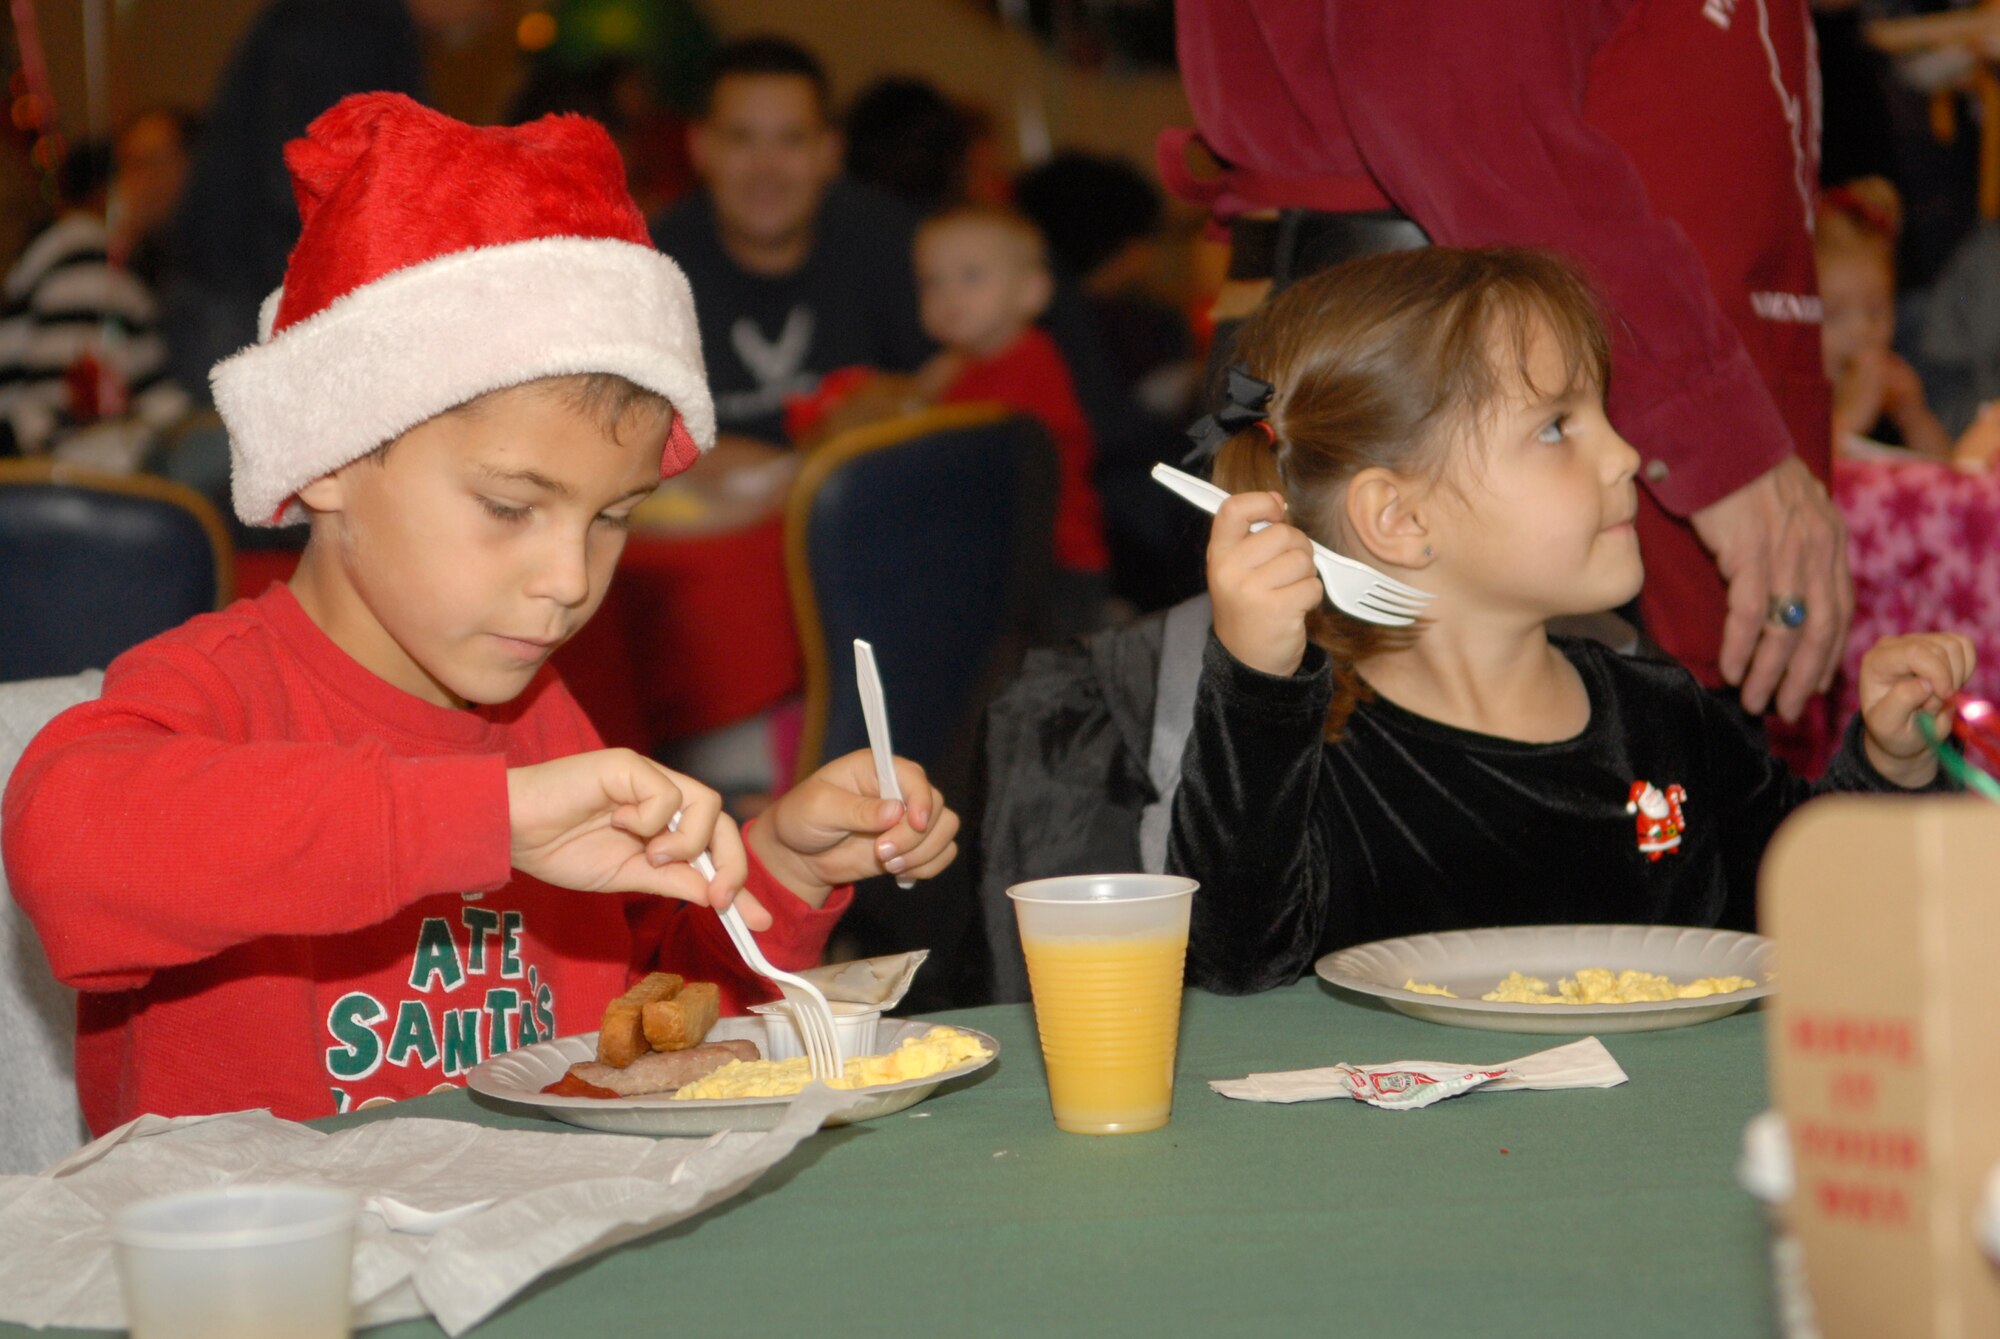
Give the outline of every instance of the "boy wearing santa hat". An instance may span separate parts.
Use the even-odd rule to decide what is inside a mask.
[[[633,752],[606,749],[547,661],[602,600],[635,505],[713,442],[714,422],[688,286],[676,265],[651,247],[609,136],[585,119],[555,116],[520,128],[473,129],[392,94],[347,98],[285,152],[304,226],[281,288],[265,304],[260,342],[217,365],[211,380],[232,441],[235,507],[249,524],[308,517],[312,536],[293,581],[135,647],[108,670],[101,699],[59,716],[27,749],[4,798],[6,872],[59,977],[80,991],[77,1080],[87,1122],[98,1133],[146,1111],[174,1115],[264,1106],[301,1119],[457,1085],[479,1060],[542,1039],[586,1031],[639,972],[659,967],[722,983],[726,997],[763,998],[710,910],[737,897],[779,967],[812,965],[857,878],[885,871],[927,878],[952,860],[957,820],[914,764],[898,761],[906,804],[879,799],[866,752],[832,762],[739,835],[714,792]],[[705,880],[689,862],[707,848],[718,872]]]

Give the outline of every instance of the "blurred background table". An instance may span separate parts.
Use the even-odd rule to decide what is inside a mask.
[[[1754,1011],[1684,1030],[1604,1038],[1632,1080],[1613,1090],[1472,1094],[1415,1112],[1386,1112],[1342,1100],[1285,1106],[1231,1102],[1210,1092],[1207,1079],[1353,1060],[1504,1060],[1563,1041],[1439,1028],[1352,1000],[1314,981],[1240,1000],[1192,992],[1187,1001],[1172,1123],[1155,1134],[1103,1138],[1063,1135],[1052,1124],[1029,1009],[1004,1005],[939,1016],[993,1033],[1004,1048],[999,1063],[902,1114],[817,1136],[740,1198],[686,1224],[542,1280],[472,1333],[487,1338],[651,1332],[879,1337],[885,1334],[1153,1336],[1171,1334],[1341,1333],[1676,1336],[1697,1330],[1707,1339],[1773,1335],[1763,1214],[1732,1178],[1743,1125],[1766,1104],[1762,1016]],[[450,1093],[322,1123],[329,1129],[398,1113],[474,1120],[492,1126],[565,1129]],[[383,1339],[440,1334],[427,1320],[368,1330]]]
[[[637,510],[615,580],[598,614],[557,654],[554,664],[607,743],[643,751],[745,720],[798,693],[804,670],[785,573],[782,501],[798,464],[793,454],[742,441],[718,446],[718,456],[667,482]]]

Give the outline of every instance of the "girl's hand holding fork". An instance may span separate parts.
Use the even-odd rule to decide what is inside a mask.
[[[1207,552],[1207,580],[1213,606],[1213,626],[1219,642],[1242,664],[1271,675],[1288,676],[1296,672],[1303,660],[1307,642],[1306,619],[1326,597],[1315,567],[1311,539],[1288,522],[1283,497],[1273,492],[1250,492],[1232,496],[1216,511]],[[1252,534],[1252,525],[1266,521],[1268,527]]]

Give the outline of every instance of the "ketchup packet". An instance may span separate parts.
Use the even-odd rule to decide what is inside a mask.
[[[1440,1071],[1446,1067],[1423,1068],[1413,1064],[1371,1069],[1363,1069],[1344,1064],[1333,1067],[1342,1073],[1351,1097],[1383,1108],[1413,1108],[1425,1106],[1511,1075],[1508,1069],[1472,1070],[1454,1073]]]

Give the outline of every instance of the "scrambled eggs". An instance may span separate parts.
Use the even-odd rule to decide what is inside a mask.
[[[846,1060],[843,1076],[830,1082],[831,1088],[854,1089],[933,1076],[971,1060],[985,1057],[990,1053],[977,1037],[946,1026],[937,1026],[921,1037],[906,1038],[896,1050],[883,1055],[856,1057]],[[803,1090],[811,1080],[809,1061],[804,1056],[786,1060],[733,1061],[696,1082],[682,1087],[673,1095],[675,1100],[718,1099],[789,1096]]]
[[[1458,998],[1451,990],[1441,985],[1425,983],[1419,983],[1412,978],[1405,981],[1403,989],[1414,993],[1451,998]]]
[[[1708,977],[1677,985],[1665,976],[1629,969],[1615,974],[1606,968],[1586,968],[1558,982],[1558,993],[1548,993],[1547,981],[1514,971],[1481,999],[1493,1002],[1582,1005],[1635,1003],[1700,998],[1752,988],[1757,982],[1743,977]]]

